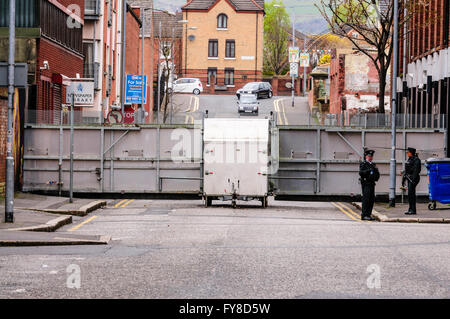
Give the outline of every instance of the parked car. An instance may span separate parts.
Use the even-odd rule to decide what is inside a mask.
[[[245,85],[245,86],[240,89],[236,92],[238,99],[240,98],[241,94],[256,94],[258,99],[259,98],[265,97],[270,99],[273,95],[273,91],[270,83],[266,82],[251,82],[246,84]]]
[[[238,108],[238,113],[252,113],[258,114],[259,108],[259,103],[257,100],[257,95],[255,94],[242,94],[240,98],[237,102]]]
[[[199,78],[180,78],[173,82],[169,82],[168,87],[168,92],[170,93],[174,92],[191,93],[197,95],[203,92],[203,86]]]

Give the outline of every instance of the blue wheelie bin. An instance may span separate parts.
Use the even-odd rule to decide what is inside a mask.
[[[450,204],[450,158],[431,158],[427,159],[425,165],[427,168],[429,180],[429,198],[431,202],[428,206],[429,209],[432,210],[436,209],[436,202],[439,202],[443,204]]]

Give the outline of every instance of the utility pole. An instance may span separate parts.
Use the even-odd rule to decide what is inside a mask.
[[[159,33],[158,44],[157,63],[158,63],[157,70],[158,85],[157,86],[158,90],[157,95],[157,124],[159,124],[160,111],[161,93],[161,77],[160,75],[161,71],[160,66],[161,42],[161,36],[162,32],[161,30],[162,24],[161,26],[161,21],[159,21]]]
[[[74,91],[71,95],[71,100],[70,121],[70,167],[69,194],[69,202],[73,204],[73,184],[74,162],[73,154],[74,148],[74,112],[75,98],[75,94]]]
[[[141,35],[141,40],[142,46],[141,51],[142,51],[141,72],[142,79],[141,86],[141,105],[140,109],[136,114],[137,119],[135,119],[136,124],[137,123],[141,123],[143,116],[144,113],[145,115],[144,100],[144,90],[146,90],[146,86],[143,85],[147,84],[144,81],[144,76],[145,70],[144,66],[145,60],[145,46],[144,48],[145,42],[144,38],[145,36],[145,8],[141,8],[141,30],[142,28]]]
[[[306,93],[306,79],[307,81],[306,76],[307,76],[306,71],[306,64],[303,68],[303,94],[305,97]],[[306,35],[304,38],[304,53],[306,53]]]
[[[394,0],[394,9],[393,43],[393,74],[392,97],[391,112],[392,118],[391,122],[392,134],[391,154],[390,167],[390,175],[389,198],[389,207],[395,207],[396,183],[396,118],[397,96],[398,57],[398,0]]]
[[[292,78],[292,87],[291,91],[292,99],[292,107],[294,107],[294,102],[295,96],[294,98],[295,92],[295,81],[294,74],[291,74]],[[295,12],[293,16],[292,33],[292,47],[295,47]],[[297,63],[296,61],[293,63]]]
[[[121,33],[122,31],[121,38],[122,45],[121,50],[121,55],[122,59],[121,68],[121,108],[122,114],[124,114],[125,100],[125,95],[126,77],[125,72],[126,50],[126,27],[127,5],[127,0],[122,0],[123,2],[122,15],[122,28]]]
[[[15,58],[15,0],[10,0],[9,23],[9,46],[8,69],[8,106],[7,143],[6,150],[7,148],[6,161],[6,179],[5,202],[5,223],[14,223],[14,158],[12,153],[13,147],[13,104],[15,88],[14,86],[15,78],[14,80]]]
[[[175,71],[174,63],[175,59],[175,27],[173,27],[172,30],[172,42],[171,49],[172,47],[171,54],[171,63],[172,73],[170,73],[169,82],[172,78],[172,89],[170,95],[171,110],[170,113],[170,124],[172,124],[173,116],[173,95],[174,83],[173,85],[174,80],[174,76],[173,72]]]

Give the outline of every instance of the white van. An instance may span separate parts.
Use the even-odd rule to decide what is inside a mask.
[[[196,95],[201,94],[199,93],[203,92],[203,87],[201,81],[197,78],[180,78],[173,82],[169,82],[168,87],[168,92],[171,93],[172,91],[172,85],[173,87],[173,92],[192,93]]]

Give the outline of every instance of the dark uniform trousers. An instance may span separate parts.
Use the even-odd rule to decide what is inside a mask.
[[[418,183],[413,183],[410,181],[408,181],[408,194],[409,210],[415,213],[416,213],[416,187]]]
[[[373,183],[362,183],[362,217],[370,217],[373,209],[375,198],[375,184]]]

